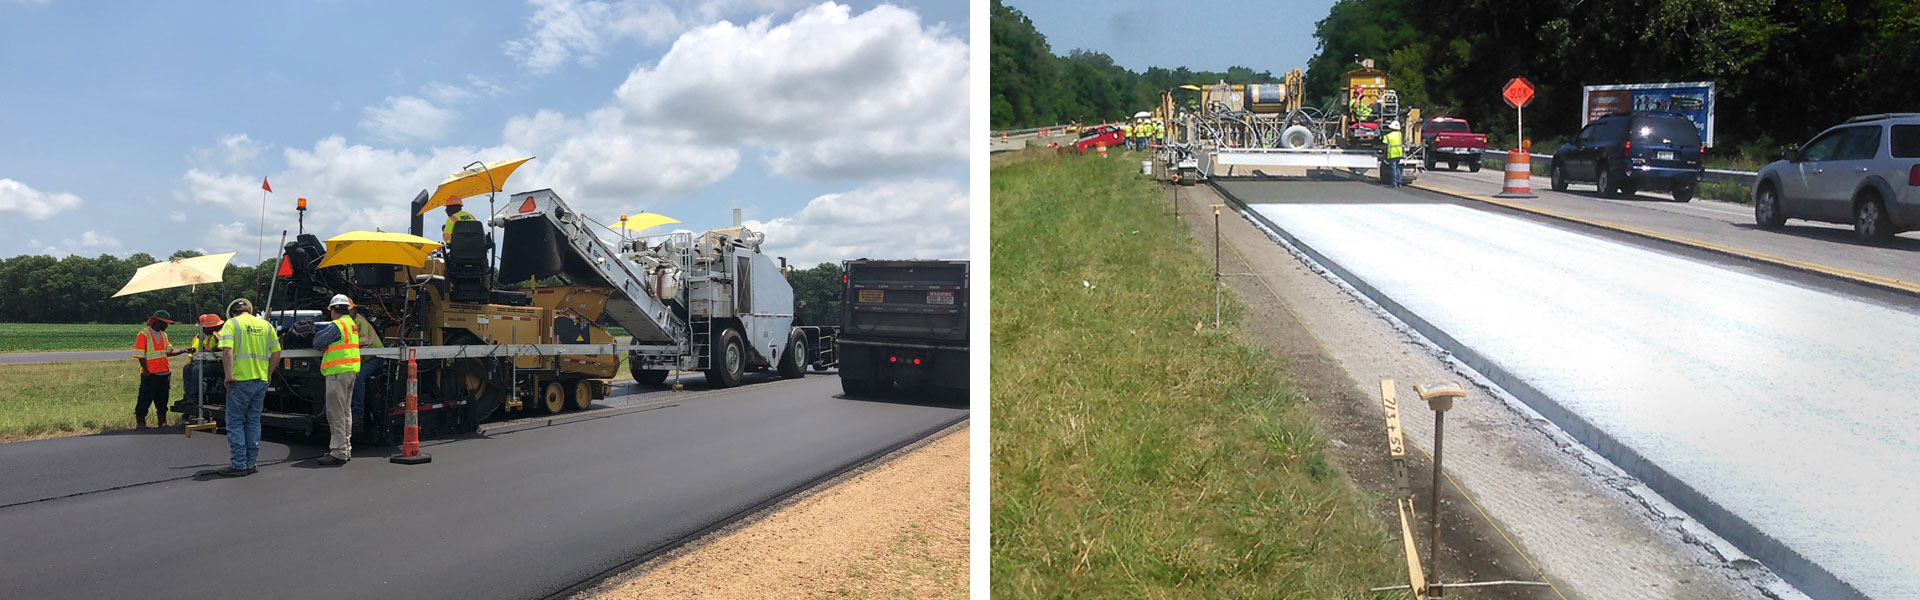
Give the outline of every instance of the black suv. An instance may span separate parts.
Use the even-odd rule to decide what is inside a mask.
[[[1572,142],[1562,145],[1552,157],[1550,167],[1551,186],[1556,191],[1564,191],[1570,182],[1592,182],[1602,196],[1632,195],[1641,189],[1669,190],[1676,201],[1685,202],[1693,198],[1703,171],[1702,161],[1705,148],[1693,122],[1679,113],[1643,112],[1607,115],[1589,123]]]

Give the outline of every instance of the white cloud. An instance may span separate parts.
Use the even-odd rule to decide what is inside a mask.
[[[0,214],[12,218],[22,218],[32,220],[43,220],[61,212],[79,207],[82,203],[82,198],[68,193],[44,193],[36,190],[21,182],[10,179],[0,178]]]
[[[266,147],[264,143],[252,140],[247,134],[232,134],[218,137],[213,147],[194,149],[193,156],[196,161],[204,165],[221,164],[229,166],[243,165],[257,158]]]
[[[80,249],[108,251],[116,250],[122,247],[122,243],[115,237],[92,230],[84,231],[77,245]]]
[[[883,182],[842,193],[828,194],[814,198],[798,214],[766,221],[746,220],[748,228],[767,233],[763,251],[771,255],[788,257],[790,263],[803,267],[855,258],[893,258],[960,259],[968,257],[968,196],[962,183],[941,179]]]
[[[384,105],[367,107],[359,124],[360,128],[375,137],[389,142],[402,143],[417,141],[431,141],[439,138],[445,134],[457,116],[455,112],[438,106],[427,100],[413,96],[386,97]]]
[[[529,36],[503,43],[503,51],[528,71],[537,74],[551,73],[570,60],[589,66],[605,52],[608,45],[623,39],[635,39],[651,44],[663,43],[693,27],[736,15],[761,15],[789,10],[803,4],[803,0],[723,0],[702,2],[686,0],[529,0],[536,9],[528,21]]]
[[[184,212],[174,211],[169,214],[169,220],[175,223],[185,223],[187,220],[187,216]]]
[[[422,86],[420,90],[421,94],[440,104],[447,105],[462,103],[479,98],[500,96],[508,91],[495,80],[477,76],[469,75],[464,85],[451,84],[439,81],[432,81]]]
[[[691,30],[679,38],[656,65],[636,68],[616,92],[631,121],[670,124],[702,137],[722,142],[750,141],[767,145],[774,173],[814,180],[893,175],[966,160],[968,58],[966,42],[939,26],[924,27],[914,12],[885,4],[857,16],[845,5],[826,3],[799,11],[790,21],[777,25],[765,17],[740,27],[724,22]]]
[[[739,152],[733,148],[697,143],[685,134],[624,123],[619,109],[608,108],[595,111],[580,119],[570,119],[548,110],[510,120],[502,134],[508,146],[527,149],[544,157],[514,176],[525,189],[551,187],[576,208],[598,215],[634,210],[652,200],[689,195],[732,174],[738,168]]]

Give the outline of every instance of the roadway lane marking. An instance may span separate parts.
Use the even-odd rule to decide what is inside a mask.
[[[1625,233],[1802,271],[1836,278],[1881,288],[1920,296],[1920,284],[1903,280],[1820,264],[1722,244],[1654,231],[1648,229],[1567,214],[1556,210],[1533,206],[1485,195],[1467,193],[1415,182],[1412,187],[1453,197],[1483,202],[1552,218]]]

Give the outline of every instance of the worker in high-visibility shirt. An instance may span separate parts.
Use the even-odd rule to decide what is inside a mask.
[[[151,405],[157,413],[157,427],[166,427],[171,370],[168,358],[186,352],[172,347],[165,333],[168,325],[174,323],[168,311],[162,310],[153,313],[146,322],[145,328],[136,335],[132,355],[141,370],[135,412],[137,429],[147,429],[146,417]]]
[[[449,199],[445,205],[447,220],[443,226],[443,243],[450,244],[455,224],[460,221],[476,221],[477,219],[463,208],[463,200],[457,196]]]
[[[1135,135],[1134,130],[1135,125],[1130,121],[1126,121],[1121,123],[1120,127],[1123,135],[1122,146],[1131,150],[1133,140]]]
[[[193,355],[193,359],[183,368],[183,389],[185,398],[198,401],[205,363],[210,361],[213,355],[219,352],[219,332],[224,322],[217,314],[202,314],[198,320],[201,332],[191,339],[187,351]]]
[[[1360,86],[1355,86],[1352,91],[1350,103],[1350,108],[1355,122],[1360,122],[1368,120],[1371,116],[1371,107],[1369,103],[1364,102],[1364,88]]]
[[[329,451],[317,461],[322,466],[337,466],[351,460],[351,434],[353,418],[352,401],[356,381],[360,368],[360,330],[351,315],[352,302],[346,295],[336,294],[331,298],[328,308],[332,327],[315,334],[312,347],[323,351],[321,366],[326,398],[324,408],[329,430]]]
[[[229,304],[229,316],[219,335],[227,388],[225,408],[225,421],[230,452],[230,465],[216,471],[220,476],[235,477],[256,473],[263,403],[268,384],[280,361],[281,347],[275,327],[267,321],[252,314],[253,307],[248,299],[240,298]]]
[[[1385,159],[1384,171],[1391,187],[1401,187],[1401,159],[1404,154],[1404,148],[1401,131],[1401,123],[1397,120],[1389,122],[1387,134],[1383,138],[1385,145]]]

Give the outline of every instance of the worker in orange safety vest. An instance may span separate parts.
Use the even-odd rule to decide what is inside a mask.
[[[160,310],[150,315],[145,327],[136,336],[133,349],[133,357],[140,368],[141,375],[138,388],[135,412],[137,429],[147,429],[146,416],[151,405],[157,413],[157,427],[166,427],[171,370],[168,358],[187,352],[174,349],[164,332],[169,324],[174,323],[168,311]]]

